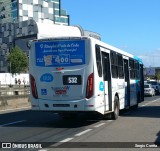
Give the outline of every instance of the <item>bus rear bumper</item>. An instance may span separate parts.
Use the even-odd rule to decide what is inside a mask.
[[[35,99],[33,100],[32,101],[32,110],[48,111],[84,111],[85,109],[85,99],[83,100],[66,101],[55,101],[49,100],[37,99],[37,100]]]
[[[57,101],[49,100],[37,99],[33,99],[33,98],[31,99],[32,105],[32,110],[39,111],[47,111],[58,112],[56,113],[61,112],[85,112],[90,111],[88,112],[95,111],[96,111],[102,114],[104,114],[104,106],[100,104],[95,105],[97,104],[93,103],[95,102],[95,98],[89,99],[85,99],[69,101],[63,101],[59,100]]]

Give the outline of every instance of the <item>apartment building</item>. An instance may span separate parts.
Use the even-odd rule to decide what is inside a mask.
[[[15,45],[17,45],[22,48],[21,49],[27,53],[27,49],[22,47],[26,42],[29,39],[37,38],[36,37],[38,33],[36,24],[40,23],[46,25],[46,30],[48,24],[53,24],[69,26],[69,15],[67,15],[67,11],[62,9],[61,8],[61,0],[0,0],[0,73],[5,72],[9,72],[8,69],[9,64],[8,64],[7,60],[7,56],[8,54]]]
[[[68,16],[66,10],[61,9],[61,0],[0,0],[0,23],[15,22],[25,21],[26,20],[33,19],[37,22],[48,23],[53,23],[58,24],[69,25],[69,14]]]

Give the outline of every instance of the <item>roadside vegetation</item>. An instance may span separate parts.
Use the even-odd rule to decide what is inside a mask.
[[[8,59],[7,57],[9,64],[9,72],[13,74],[18,74],[24,72],[26,72],[28,69],[28,58],[26,53],[21,49],[17,46],[14,48],[13,47],[9,55],[8,54]]]
[[[160,72],[158,72],[157,74],[156,72],[155,79],[159,81],[160,81]]]

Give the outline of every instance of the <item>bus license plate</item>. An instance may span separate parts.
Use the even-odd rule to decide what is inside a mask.
[[[64,75],[63,78],[63,84],[66,85],[81,85],[82,83],[81,75]]]

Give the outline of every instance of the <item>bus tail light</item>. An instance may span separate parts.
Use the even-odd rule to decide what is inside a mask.
[[[35,79],[31,74],[30,77],[30,83],[33,97],[36,99],[38,99],[38,95],[36,85]]]
[[[88,99],[92,97],[93,93],[93,79],[94,81],[93,77],[94,79],[93,73],[91,73],[88,78],[87,82],[86,93],[86,98]]]

